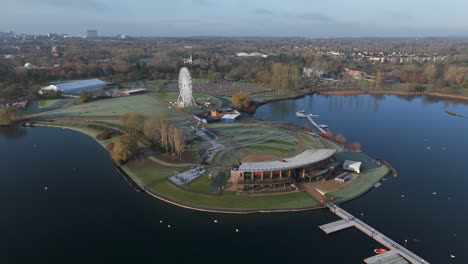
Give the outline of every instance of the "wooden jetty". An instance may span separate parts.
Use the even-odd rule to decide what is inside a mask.
[[[379,262],[379,257],[368,259],[366,260],[370,261],[375,261],[373,262],[367,262],[365,263],[406,263],[401,261],[405,260],[410,263],[423,263],[430,264],[428,262],[386,236],[346,211],[339,207],[335,204],[331,202],[325,204],[330,210],[332,212],[341,218],[345,221],[358,229],[384,246],[391,250],[392,254],[383,255],[381,262]],[[333,225],[337,227],[342,226],[347,226],[342,222],[339,223],[335,222],[325,226],[330,227],[326,230],[332,230]],[[400,257],[398,258],[390,256],[395,253]],[[398,262],[390,262],[392,259]],[[386,260],[387,262],[382,261]]]
[[[316,127],[318,131],[322,132],[320,133],[325,133],[326,131],[312,119],[313,114],[306,114],[303,109],[302,111],[296,112],[296,116],[299,118],[307,118],[312,124],[312,125]]]
[[[391,174],[395,177],[399,176],[398,175],[398,174],[395,168],[391,166],[388,162],[384,160],[380,160],[380,162],[386,166],[389,170]]]
[[[348,221],[344,220],[341,220],[320,226],[320,230],[321,228],[325,233],[329,234],[342,230],[352,227],[354,225]]]

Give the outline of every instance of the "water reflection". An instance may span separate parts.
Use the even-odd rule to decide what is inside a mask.
[[[26,136],[27,132],[26,128],[20,126],[8,127],[4,127],[0,126],[0,136],[2,136],[6,139],[10,139],[13,140],[22,138]]]

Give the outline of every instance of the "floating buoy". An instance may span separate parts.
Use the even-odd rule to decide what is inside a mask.
[[[427,147],[428,150],[430,150],[430,147]]]
[[[160,219],[160,223],[163,223],[162,219],[161,221]]]
[[[235,232],[238,233],[239,231],[239,229],[235,229]]]
[[[215,220],[214,219],[214,223],[217,223],[219,221]]]
[[[169,228],[171,228],[171,225],[166,226]]]
[[[44,190],[47,190],[49,188],[45,187]]]
[[[404,198],[404,195],[401,195],[402,198]]]
[[[433,191],[433,195],[436,195],[438,193],[434,192]]]
[[[456,256],[451,254],[450,257],[452,258],[456,258],[454,257]]]

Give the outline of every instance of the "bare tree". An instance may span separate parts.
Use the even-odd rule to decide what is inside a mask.
[[[179,159],[182,159],[182,154],[185,150],[185,146],[186,146],[184,137],[183,130],[179,128],[175,128],[174,132],[174,143],[176,154],[178,155]]]
[[[169,144],[168,139],[169,129],[169,125],[167,121],[163,120],[161,120],[160,127],[161,145],[162,148],[165,148],[166,152],[167,154],[168,152],[168,148]]]
[[[146,137],[154,144],[160,143],[161,141],[161,124],[159,120],[158,116],[153,116],[146,120],[143,128],[143,132]]]
[[[344,135],[340,134],[339,133],[336,137],[336,141],[341,144],[344,145],[346,143],[346,139]]]

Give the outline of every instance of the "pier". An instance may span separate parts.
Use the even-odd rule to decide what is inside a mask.
[[[327,132],[323,129],[312,119],[311,114],[305,114],[304,111],[300,111],[295,113],[298,118],[307,118],[312,124],[314,126],[322,133],[323,133]]]
[[[409,261],[409,263],[430,263],[428,262],[397,243],[351,214],[331,202],[325,204],[330,210],[332,212],[344,220],[342,220],[319,227],[328,234],[333,232],[327,232],[336,229],[343,230],[338,227],[345,227],[349,225],[355,227],[381,244],[391,250],[385,255],[381,254],[381,257],[378,257],[366,259],[366,263],[405,263],[404,260]],[[401,256],[399,260],[395,255]],[[326,227],[326,231],[325,229],[321,227]],[[340,221],[345,221],[346,223]]]

